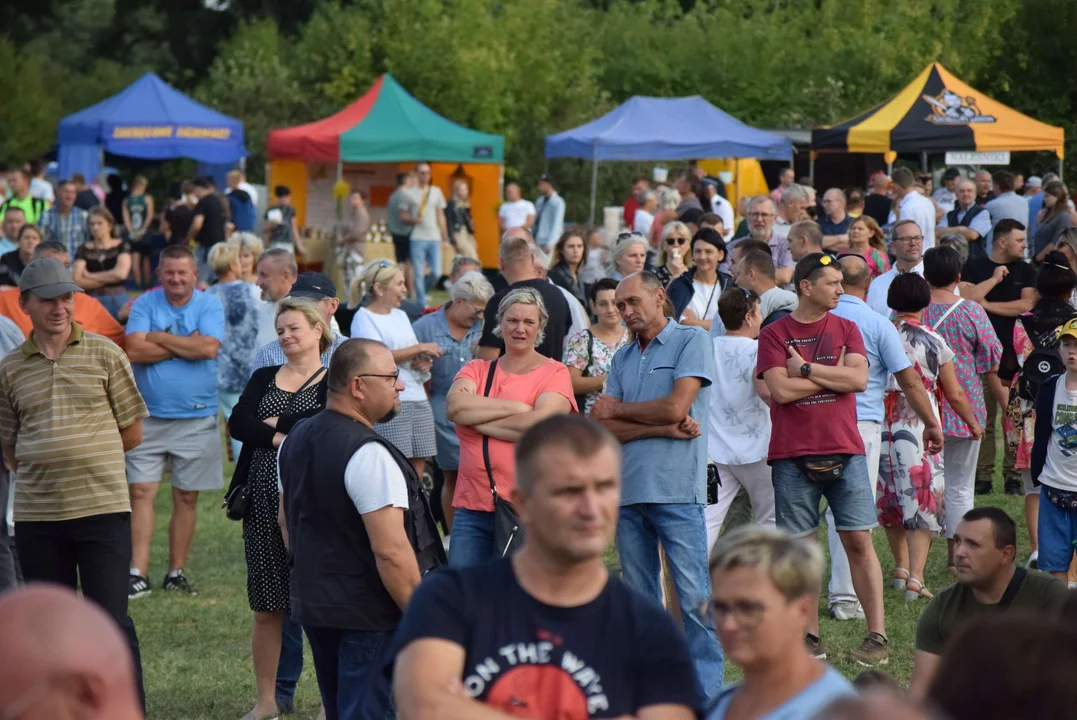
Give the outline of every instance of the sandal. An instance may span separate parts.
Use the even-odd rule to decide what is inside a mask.
[[[910,576],[906,582],[905,591],[905,602],[910,603],[920,598],[931,600],[934,596],[926,587],[923,582]],[[913,583],[918,587],[915,591],[909,588]]]
[[[908,569],[899,567],[895,567],[892,575],[891,586],[894,590],[900,591],[906,589],[906,585],[910,578],[910,573]]]

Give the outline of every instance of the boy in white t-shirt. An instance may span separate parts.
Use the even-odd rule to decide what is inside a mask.
[[[1065,583],[1077,539],[1077,320],[1070,320],[1059,331],[1059,353],[1066,371],[1043,382],[1036,398],[1034,441],[1031,458],[1031,474],[1034,483],[1041,486],[1041,500],[1039,504],[1038,529],[1039,546],[1038,569],[1051,573]]]

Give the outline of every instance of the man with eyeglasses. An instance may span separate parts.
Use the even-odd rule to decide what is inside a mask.
[[[887,300],[889,288],[895,278],[900,274],[911,272],[922,276],[924,268],[923,264],[924,238],[918,225],[913,219],[905,219],[896,223],[893,229],[890,249],[895,257],[894,265],[890,270],[871,281],[867,296],[867,303],[873,310],[887,318],[892,315]]]
[[[411,596],[424,574],[445,563],[445,554],[421,480],[406,457],[374,431],[374,424],[391,420],[400,410],[399,392],[404,389],[391,351],[379,341],[352,338],[339,347],[329,366],[327,407],[315,416],[297,424],[278,448],[278,468],[282,502],[282,522],[292,561],[290,595],[292,617],[302,625],[310,645],[327,718],[386,717],[391,708],[389,678],[383,671],[391,639]]]
[[[767,244],[770,248],[776,271],[776,283],[780,286],[788,285],[792,281],[794,263],[789,248],[788,241],[784,234],[774,232],[777,215],[775,204],[768,195],[755,196],[749,203],[748,214],[749,237]],[[731,273],[730,260],[729,257],[719,268],[721,272]],[[732,253],[733,247],[748,238],[741,238],[733,241],[727,248]]]

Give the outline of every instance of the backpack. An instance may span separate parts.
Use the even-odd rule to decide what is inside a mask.
[[[1028,337],[1034,348],[1024,361],[1018,383],[1018,397],[1034,403],[1041,386],[1049,379],[1065,372],[1066,369],[1058,354],[1058,327],[1042,332],[1036,332],[1026,327]]]

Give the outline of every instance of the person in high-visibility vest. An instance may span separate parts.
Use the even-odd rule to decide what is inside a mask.
[[[13,195],[0,205],[0,220],[2,220],[8,208],[13,207],[21,208],[25,214],[27,223],[38,224],[43,213],[50,207],[46,200],[31,197],[30,192],[31,174],[24,168],[19,168],[10,173],[10,187]]]

